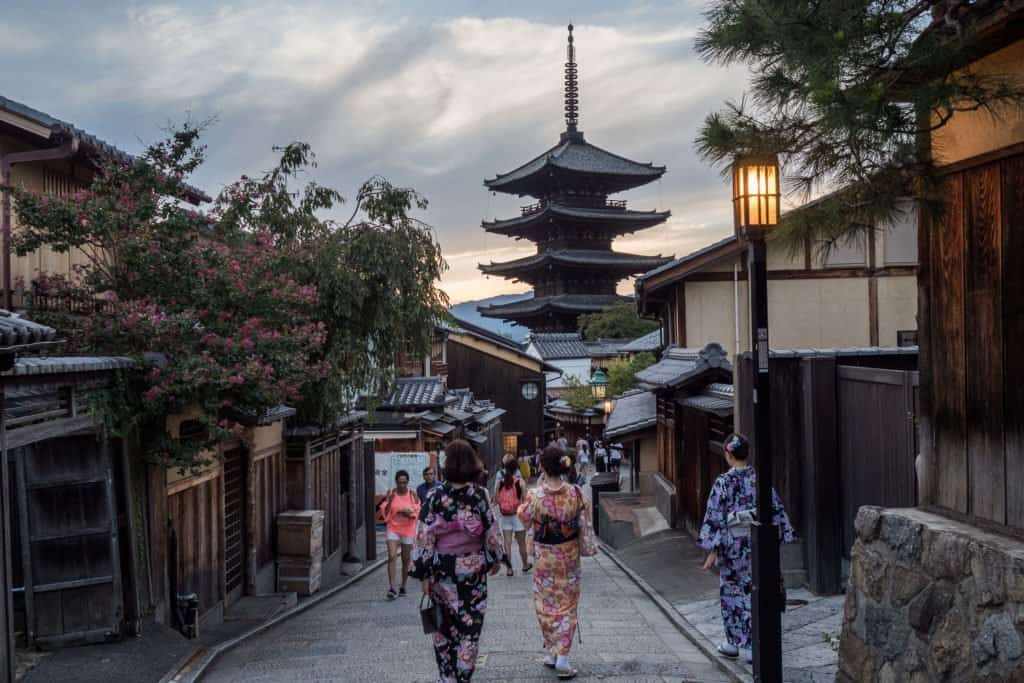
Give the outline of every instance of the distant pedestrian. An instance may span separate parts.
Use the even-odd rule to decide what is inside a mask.
[[[429,495],[436,489],[440,487],[440,483],[437,480],[435,471],[433,467],[427,467],[422,472],[423,482],[418,486],[416,490],[421,506],[425,503]]]
[[[524,482],[529,483],[532,477],[532,470],[529,453],[524,449],[520,451],[518,459],[518,464],[521,476],[523,477]]]
[[[475,668],[487,599],[487,576],[496,574],[505,560],[499,528],[491,509],[486,490],[477,483],[484,467],[468,443],[458,439],[447,446],[444,470],[445,483],[425,502],[426,510],[418,527],[413,554],[412,577],[422,580],[424,594],[428,594],[443,609],[443,622],[432,637],[440,681],[451,683],[471,680]]]
[[[406,577],[409,570],[411,553],[420,507],[419,499],[416,493],[408,488],[409,474],[404,470],[399,470],[395,476],[396,486],[386,493],[383,515],[387,526],[386,536],[388,551],[387,563],[389,582],[388,599],[393,600],[399,595],[406,595]],[[395,588],[395,565],[400,554],[401,558],[401,584],[397,594]]]
[[[720,603],[726,639],[717,648],[725,657],[736,658],[743,649],[748,662],[752,660],[751,599],[752,582],[751,561],[751,524],[756,521],[756,474],[754,468],[748,464],[749,446],[747,439],[742,434],[731,434],[724,441],[724,457],[731,468],[718,477],[711,491],[699,539],[701,546],[710,552],[703,568],[709,570],[717,563],[720,575]],[[773,520],[780,530],[780,542],[791,542],[795,533],[774,489],[772,493]]]
[[[598,472],[606,471],[609,465],[608,458],[608,452],[602,441],[596,441],[594,449],[594,458],[595,466]]]
[[[520,506],[525,501],[527,485],[518,470],[518,463],[513,456],[507,455],[504,464],[504,469],[499,474],[494,497],[497,502],[500,516],[500,526],[503,534],[505,554],[508,560],[507,575],[513,576],[511,543],[514,536],[518,545],[524,573],[528,573],[532,567],[528,559],[525,538],[525,528],[517,513]]]
[[[582,447],[577,452],[577,469],[581,485],[586,482],[588,476],[590,461],[590,455],[587,442],[583,440]]]
[[[526,502],[520,507],[519,516],[532,534],[535,566],[533,588],[535,609],[548,656],[544,661],[544,665],[554,669],[560,679],[574,678],[578,672],[569,665],[568,658],[573,636],[578,626],[578,607],[581,583],[581,557],[594,555],[597,551],[591,521],[590,504],[580,487],[566,484],[559,478],[573,470],[572,458],[560,449],[549,447],[542,454],[541,465],[542,474],[537,486],[528,492]]]
[[[623,453],[621,444],[614,444],[610,446],[609,461],[609,467],[610,471],[617,473],[620,471],[621,465],[623,458]]]

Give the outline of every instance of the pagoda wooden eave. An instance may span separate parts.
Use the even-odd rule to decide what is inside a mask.
[[[671,211],[637,211],[620,208],[597,208],[569,206],[552,203],[532,211],[525,209],[523,215],[515,218],[491,221],[484,221],[480,224],[487,232],[512,236],[525,237],[529,232],[555,224],[580,225],[597,229],[612,235],[626,234],[658,225],[667,220],[671,215]]]

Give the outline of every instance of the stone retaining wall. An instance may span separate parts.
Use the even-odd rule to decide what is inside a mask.
[[[856,519],[857,540],[853,549],[852,570],[845,603],[844,624],[841,638],[839,683],[872,681],[922,683],[928,681],[1024,681],[1024,542],[994,534],[917,509],[884,509],[868,506],[861,508]]]

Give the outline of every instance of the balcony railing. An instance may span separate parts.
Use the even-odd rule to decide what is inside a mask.
[[[554,203],[577,208],[588,208],[625,210],[627,207],[627,200],[611,200],[600,197],[593,197],[573,196],[560,201],[549,202],[545,200],[529,205],[521,206],[521,216],[527,216],[541,212],[547,207],[549,203]]]

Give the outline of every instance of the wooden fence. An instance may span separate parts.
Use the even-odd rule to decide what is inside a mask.
[[[854,537],[853,520],[862,505],[913,506],[917,500],[915,461],[917,450],[916,426],[918,373],[913,368],[916,356],[849,355],[838,353],[773,358],[770,363],[774,484],[799,535],[803,540],[809,586],[818,593],[837,593],[841,588],[844,558],[848,558]],[[740,429],[750,435],[753,405],[748,381],[741,381],[752,371],[749,357],[740,361],[738,394],[741,407]]]

